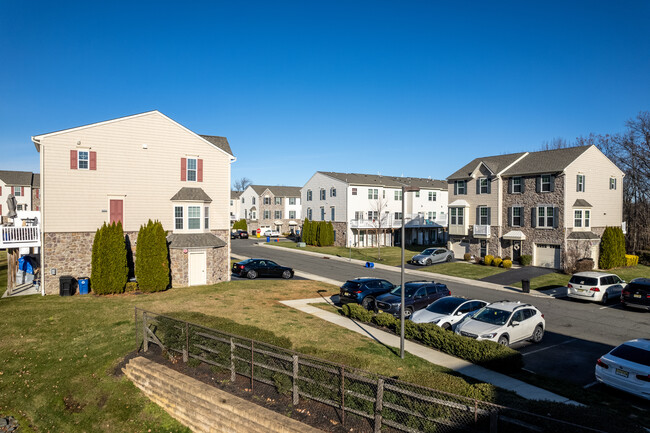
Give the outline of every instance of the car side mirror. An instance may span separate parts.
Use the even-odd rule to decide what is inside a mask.
[[[455,315],[458,316],[462,315],[465,313],[461,311],[457,311]]]
[[[511,323],[511,327],[512,326],[514,327],[519,325],[521,323],[518,321],[513,320]]]

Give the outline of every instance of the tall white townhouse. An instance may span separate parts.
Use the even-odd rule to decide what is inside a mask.
[[[423,178],[398,177],[352,173],[319,172],[315,173],[301,189],[302,211],[304,217],[313,221],[331,221],[335,232],[335,244],[340,246],[369,247],[379,244],[392,246],[400,244],[400,232],[403,218],[405,222],[406,244],[427,245],[444,243],[446,239],[448,192],[446,181]],[[402,186],[418,190],[409,191],[402,195]],[[404,198],[405,212],[402,216],[402,202]]]

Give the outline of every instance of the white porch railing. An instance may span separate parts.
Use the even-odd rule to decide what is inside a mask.
[[[386,215],[380,219],[352,219],[350,222],[350,228],[356,228],[400,228],[402,225],[402,218],[395,218],[391,215]],[[407,214],[404,219],[406,228],[427,227],[432,227],[436,226],[447,227],[447,218],[446,214],[441,214],[437,219],[429,219],[423,215],[415,214]]]
[[[479,236],[486,237],[490,237],[491,233],[489,225],[474,225],[473,235],[476,237]]]
[[[35,246],[40,246],[40,225],[34,226],[17,227],[9,226],[0,226],[0,248],[13,248]]]

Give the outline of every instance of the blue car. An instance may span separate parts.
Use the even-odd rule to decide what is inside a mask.
[[[368,309],[375,309],[375,300],[377,296],[387,293],[395,288],[393,284],[386,280],[375,278],[357,278],[346,281],[340,289],[340,304],[357,303]]]
[[[440,298],[451,295],[450,291],[446,285],[432,281],[413,281],[405,283],[405,298],[404,315],[408,319],[414,312],[425,308],[430,304]],[[400,316],[401,295],[401,287],[397,286],[390,292],[376,298],[376,307],[382,311],[396,316]]]

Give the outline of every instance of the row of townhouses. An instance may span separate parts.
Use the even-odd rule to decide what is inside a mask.
[[[197,134],[157,111],[153,111],[31,137],[40,158],[40,173],[0,171],[0,215],[0,248],[40,255],[42,293],[57,293],[59,275],[89,276],[94,232],[104,223],[121,221],[132,253],[137,256],[137,232],[149,219],[161,221],[168,232],[173,286],[200,285],[229,280],[230,228],[235,220],[245,218],[252,230],[269,228],[284,233],[300,232],[303,219],[331,222],[335,230],[335,245],[361,247],[401,244],[401,224],[406,226],[406,245],[446,244],[460,258],[466,253],[481,257],[490,254],[517,258],[523,254],[533,255],[533,265],[560,268],[582,257],[598,258],[600,239],[606,226],[624,227],[622,215],[622,183],[624,175],[596,146],[589,146],[475,158],[444,180],[318,171],[302,186],[249,185],[243,192],[231,192],[231,164],[236,160],[226,137]],[[17,218],[7,218],[6,199],[11,195],[15,198]]]

